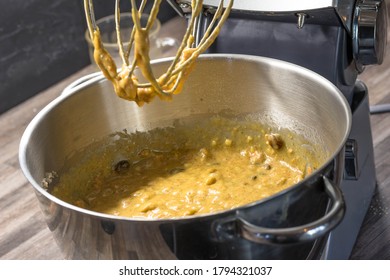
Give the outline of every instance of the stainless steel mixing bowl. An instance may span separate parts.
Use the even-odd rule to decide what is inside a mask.
[[[73,84],[71,88],[48,105],[32,120],[21,139],[20,150],[20,165],[25,175],[34,187],[49,228],[53,233],[66,258],[83,259],[250,259],[299,259],[310,258],[323,239],[343,219],[344,209],[343,197],[338,187],[344,166],[343,151],[351,126],[351,114],[349,106],[344,97],[333,84],[309,70],[279,60],[243,55],[205,55],[200,57],[182,93],[174,97],[172,102],[154,101],[141,108],[115,96],[111,84],[99,75]],[[213,214],[175,219],[149,220],[118,217],[85,210],[59,200],[40,185],[47,172],[60,170],[68,156],[96,140],[123,129],[130,131],[151,129],[172,124],[175,120],[202,114],[216,114],[221,112],[258,114],[258,118],[278,127],[289,128],[323,145],[329,152],[329,158],[321,168],[301,182],[276,195],[235,209]],[[165,71],[170,59],[156,61],[153,66],[156,75]]]

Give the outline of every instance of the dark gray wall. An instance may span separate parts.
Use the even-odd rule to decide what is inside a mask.
[[[88,58],[85,54],[87,50],[82,35],[85,25],[82,12],[82,1],[74,0],[58,0],[54,1],[46,0],[1,0],[0,5],[0,51],[0,113],[8,109],[79,69],[88,64]]]
[[[0,114],[89,64],[88,50],[84,37],[84,32],[86,28],[82,0],[0,0]],[[114,13],[115,0],[94,0],[95,9],[97,18]],[[175,15],[174,11],[164,1],[159,18],[163,22]],[[129,1],[121,1],[123,5],[123,10],[130,9]]]

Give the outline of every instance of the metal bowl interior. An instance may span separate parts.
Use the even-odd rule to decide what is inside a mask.
[[[199,59],[181,94],[174,96],[173,101],[167,102],[156,99],[151,103],[141,107],[116,97],[110,83],[101,77],[77,87],[71,92],[56,99],[40,112],[29,125],[23,136],[20,147],[20,160],[22,168],[28,178],[37,188],[46,172],[60,169],[68,156],[96,140],[104,137],[113,132],[125,129],[129,131],[143,131],[158,127],[171,125],[177,120],[193,116],[225,112],[256,115],[260,121],[265,121],[271,125],[290,129],[323,146],[329,151],[329,161],[340,151],[348,136],[351,123],[350,109],[343,95],[329,82],[313,72],[298,66],[276,60],[258,57],[239,55],[205,55]],[[169,60],[161,60],[154,64],[154,71],[157,75],[167,68]]]

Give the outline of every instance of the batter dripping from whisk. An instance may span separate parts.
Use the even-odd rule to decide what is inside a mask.
[[[143,0],[138,9],[135,0],[131,0],[132,8],[132,15],[134,26],[129,42],[127,51],[124,48],[120,31],[120,11],[119,4],[120,0],[116,0],[115,11],[117,36],[117,40],[119,51],[123,64],[119,72],[115,63],[111,56],[104,48],[101,39],[99,30],[95,23],[92,0],[84,0],[84,4],[88,27],[90,36],[94,46],[94,58],[97,64],[106,78],[112,82],[115,91],[118,96],[129,101],[134,101],[140,106],[151,101],[155,96],[159,96],[162,100],[170,100],[173,94],[177,94],[181,92],[184,83],[192,69],[195,61],[199,55],[205,51],[213,42],[218,35],[222,26],[226,20],[233,4],[233,0],[230,0],[224,12],[223,6],[224,0],[221,0],[212,21],[197,47],[193,47],[194,39],[192,35],[196,19],[201,15],[203,0],[192,0],[191,6],[192,10],[192,15],[187,29],[175,58],[165,73],[156,79],[153,73],[150,62],[149,51],[149,41],[148,34],[157,16],[159,9],[162,0],[155,0],[146,26],[141,26],[140,16],[146,4],[147,0]],[[148,82],[146,83],[140,83],[138,77],[133,73],[137,66],[139,68],[143,76]],[[134,47],[134,58],[130,64],[129,55],[132,47]]]

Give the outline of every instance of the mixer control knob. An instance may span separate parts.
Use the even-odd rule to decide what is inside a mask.
[[[354,57],[360,70],[363,70],[363,65],[376,64],[381,64],[383,61],[386,45],[387,27],[387,12],[385,0],[357,0],[355,9],[352,29],[353,31],[353,49]]]

